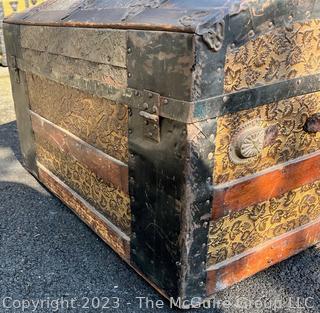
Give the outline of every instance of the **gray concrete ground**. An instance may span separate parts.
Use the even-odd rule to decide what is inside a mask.
[[[0,312],[23,312],[21,305],[29,306],[24,312],[153,312],[174,312],[178,310],[171,310],[167,302],[162,309],[151,309],[151,303],[148,308],[145,301],[141,307],[137,297],[149,297],[152,301],[163,300],[159,295],[126,265],[84,224],[76,216],[23,169],[19,162],[20,156],[14,112],[10,92],[7,70],[0,67],[0,282]],[[320,253],[318,249],[312,248],[239,284],[217,296],[210,309],[195,309],[190,312],[320,312]],[[62,309],[55,300],[65,298]],[[106,307],[94,309],[100,303]],[[119,308],[116,307],[119,299]]]

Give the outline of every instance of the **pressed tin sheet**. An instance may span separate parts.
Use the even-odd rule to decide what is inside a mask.
[[[214,175],[214,183],[221,184],[243,177],[251,175],[280,163],[283,163],[288,161],[316,151],[320,145],[320,133],[311,134],[304,131],[303,127],[308,117],[320,111],[320,92],[300,96],[291,98],[255,108],[231,114],[218,118],[217,127]],[[245,159],[244,162],[235,162],[232,158],[230,151],[235,140],[240,132],[249,125],[256,122],[265,129],[272,129],[273,133],[273,138],[267,142],[260,153],[253,157]]]
[[[50,144],[44,139],[36,135],[37,161],[59,178],[67,185],[75,191],[97,209],[100,211],[125,233],[130,233],[131,214],[130,213],[130,203],[129,196],[111,184],[104,181],[84,165],[79,162],[74,158],[65,153],[63,153],[56,147]]]
[[[82,91],[65,86],[35,75],[28,74],[27,77],[31,109],[36,113],[57,125],[69,131],[86,142],[94,146],[109,155],[121,161],[127,163],[128,157],[128,111],[127,107],[99,97],[93,96]]]
[[[287,28],[278,28],[273,30],[266,34],[256,37],[237,49],[228,48],[225,66],[225,86],[224,88],[226,93],[235,92],[243,89],[247,89],[262,85],[309,75],[315,74],[320,72],[320,62],[319,58],[320,46],[320,20],[311,20],[311,21],[295,23]]]
[[[279,236],[317,219],[320,215],[320,181],[303,186],[280,196],[271,199],[249,207],[243,210],[231,214],[222,218],[217,221],[212,221],[210,225],[208,248],[208,266],[214,265],[240,254],[255,247],[268,240]]]

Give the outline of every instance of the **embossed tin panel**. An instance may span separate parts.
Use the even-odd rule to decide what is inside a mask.
[[[126,105],[120,105],[108,100],[93,96],[81,91],[71,88],[65,86],[35,75],[28,75],[27,79],[29,88],[31,109],[36,113],[57,125],[69,131],[78,137],[101,150],[107,154],[121,161],[127,163],[128,157],[128,112]]]
[[[313,152],[319,149],[320,145],[320,133],[313,134],[307,133],[304,129],[304,125],[308,118],[314,114],[320,111],[320,93],[318,92],[284,100],[252,109],[238,112],[218,118],[217,129],[215,159],[214,180],[216,184],[220,184],[256,173],[280,163],[283,163]],[[262,141],[263,144],[255,154],[250,157],[246,158],[240,155],[236,156],[234,152],[237,144],[241,143],[241,134],[245,131],[254,128],[264,130]],[[258,146],[258,137],[249,143],[248,149],[256,150]]]
[[[295,23],[285,28],[277,28],[267,33],[257,37],[246,43],[238,49],[228,48],[225,66],[225,92],[229,93],[262,85],[309,75],[315,74],[320,72],[319,50],[320,44],[320,20],[312,20],[310,21]]]
[[[208,254],[208,266],[216,264],[238,255],[261,244],[270,239],[277,237],[319,218],[320,214],[320,181],[300,187],[280,196],[249,207],[245,209],[217,220],[211,222],[209,233]]]
[[[99,210],[117,226],[126,233],[130,233],[130,225],[131,221],[129,196],[111,184],[106,182],[101,179],[84,165],[79,162],[74,158],[63,152],[59,149],[50,144],[44,139],[36,135],[36,142],[37,160],[66,184],[78,193],[98,210]]]

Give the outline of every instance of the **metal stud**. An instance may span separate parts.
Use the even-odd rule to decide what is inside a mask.
[[[252,30],[250,30],[248,34],[249,37],[253,37],[255,34],[256,33]]]

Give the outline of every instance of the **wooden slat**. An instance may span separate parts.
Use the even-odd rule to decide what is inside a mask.
[[[318,220],[305,226],[270,241],[251,251],[224,262],[208,268],[207,285],[207,296],[211,295],[247,278],[269,267],[294,255],[315,244],[320,241],[320,234],[319,230],[320,226],[320,218]]]
[[[58,178],[38,163],[39,173],[39,179],[43,184],[69,207],[91,228],[117,253],[128,262],[130,258],[130,238],[122,232],[98,212],[93,207],[67,186]]]
[[[105,181],[111,183],[127,194],[128,194],[128,167],[123,163],[109,156],[97,149],[78,138],[69,132],[57,126],[33,112],[31,112],[31,116],[33,129],[37,135],[47,140],[51,144],[58,148],[62,152],[71,155],[81,163],[87,167],[99,177]]]
[[[318,152],[291,163],[287,163],[286,165],[281,165],[271,172],[263,175],[254,177],[240,182],[234,182],[231,184],[227,184],[223,187],[214,188],[214,199],[212,213],[212,219],[217,219],[236,211],[281,195],[299,187],[316,181],[320,179],[320,153]]]

